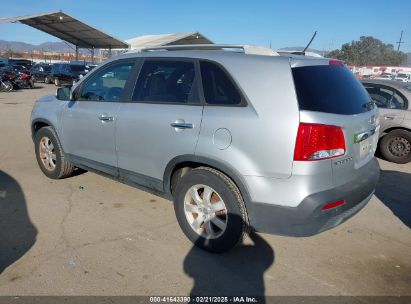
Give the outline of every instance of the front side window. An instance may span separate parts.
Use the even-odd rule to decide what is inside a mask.
[[[200,62],[201,74],[202,81],[204,94],[205,99],[208,104],[219,105],[237,105],[241,103],[241,96],[240,94],[226,73],[217,65],[213,63],[205,61]]]
[[[117,101],[121,99],[127,81],[134,66],[134,62],[122,62],[103,67],[88,79],[79,96],[79,100],[100,101]]]
[[[194,62],[190,61],[166,60],[146,60],[143,65],[133,94],[133,100],[136,101],[170,103],[198,103],[199,101],[197,83]]]
[[[377,106],[381,108],[396,109],[403,109],[405,103],[403,97],[399,95],[396,91],[390,88],[381,86],[371,85],[365,85],[365,87],[370,96]]]

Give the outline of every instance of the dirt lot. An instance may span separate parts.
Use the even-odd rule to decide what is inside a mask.
[[[261,234],[230,253],[222,255],[211,255],[193,247],[180,230],[175,218],[172,204],[168,201],[95,174],[87,173],[69,179],[54,181],[47,179],[38,168],[35,158],[29,128],[29,117],[35,99],[56,89],[53,85],[37,84],[41,88],[10,93],[0,93],[0,295],[187,295],[191,292],[213,295],[221,294],[300,295],[411,295],[411,164],[397,165],[380,160],[382,175],[376,194],[368,205],[356,216],[337,228],[309,238],[293,238]]]

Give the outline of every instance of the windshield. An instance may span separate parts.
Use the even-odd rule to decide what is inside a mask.
[[[370,101],[370,97],[365,89],[359,81],[355,77],[350,70],[343,66],[337,66],[321,65],[319,66],[309,66],[293,68],[292,71],[299,104],[301,110],[315,111],[328,113],[349,115],[367,112],[367,105]]]
[[[46,72],[50,72],[51,70],[51,66],[42,66],[43,70]]]
[[[85,66],[81,65],[71,65],[70,67],[71,71],[76,72],[84,72],[85,68]]]
[[[400,78],[406,78],[409,76],[406,74],[398,74],[397,77]]]

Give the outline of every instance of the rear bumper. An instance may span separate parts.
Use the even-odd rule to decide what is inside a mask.
[[[356,178],[345,184],[334,188],[309,195],[296,207],[287,207],[278,205],[266,204],[255,202],[250,203],[248,207],[250,224],[257,231],[275,234],[294,236],[310,236],[332,228],[342,223],[357,213],[366,205],[373,195],[380,174],[379,165],[375,158],[362,168],[361,173]],[[345,204],[335,208],[324,211],[320,209],[327,204],[341,199],[345,199]]]

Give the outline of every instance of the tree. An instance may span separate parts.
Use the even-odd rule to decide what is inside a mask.
[[[337,49],[332,51],[327,54],[327,57],[334,58],[342,60],[349,65],[355,65],[359,66],[364,65],[374,66],[385,65],[390,65],[395,66],[399,65],[406,59],[406,55],[402,52],[397,52],[392,44],[386,44],[381,41],[380,40],[370,36],[361,36],[359,41],[353,41],[350,43],[346,43],[342,45],[341,49]]]

